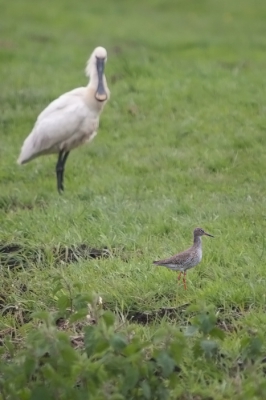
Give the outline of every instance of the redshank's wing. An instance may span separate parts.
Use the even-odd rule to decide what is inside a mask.
[[[177,269],[181,267],[185,267],[190,260],[191,259],[192,249],[190,248],[169,258],[156,261],[153,261],[153,264],[167,267],[171,269]]]

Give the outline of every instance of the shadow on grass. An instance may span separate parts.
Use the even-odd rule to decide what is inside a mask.
[[[131,305],[131,308],[127,310],[125,318],[132,323],[135,323],[143,325],[148,325],[157,322],[159,323],[162,318],[166,317],[170,320],[184,327],[190,325],[190,319],[194,316],[193,312],[188,313],[187,308],[192,304],[188,303],[185,303],[180,306],[174,307],[161,307],[155,310],[151,310],[147,311],[139,310],[137,306]],[[216,310],[219,310],[219,314],[216,325],[222,330],[227,333],[237,332],[240,327],[236,325],[242,318],[252,310],[252,306],[248,305],[241,310],[240,308],[234,305],[229,305],[226,309],[218,305]],[[116,311],[106,304],[104,308],[114,312]]]
[[[190,304],[186,303],[181,306],[177,307],[162,307],[156,310],[148,311],[137,311],[132,310],[128,312],[127,317],[127,319],[131,322],[137,323],[139,324],[146,325],[158,320],[162,319],[163,317],[167,317],[176,321],[179,321],[184,320],[184,313],[186,309]]]
[[[32,200],[21,202],[18,198],[10,196],[1,196],[0,199],[0,210],[2,210],[6,213],[11,212],[9,211],[26,210],[32,210],[36,207],[42,208],[43,209],[47,207],[47,204],[44,198],[39,198]]]
[[[81,259],[85,259],[106,258],[111,256],[111,253],[106,246],[101,249],[90,247],[86,244],[82,244],[74,246],[66,246],[60,245],[54,247],[50,250],[42,247],[38,248],[28,248],[21,245],[12,243],[10,244],[6,244],[0,243],[0,265],[10,269],[17,268],[26,267],[31,264],[45,264],[48,258],[48,253],[51,252],[55,262],[63,262],[67,264],[77,262]]]

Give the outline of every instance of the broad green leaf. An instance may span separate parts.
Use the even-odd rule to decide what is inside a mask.
[[[80,292],[82,290],[82,286],[81,282],[74,282],[73,284],[73,288],[75,288]]]
[[[63,289],[63,286],[61,281],[58,281],[56,285],[52,290],[52,296],[55,296],[59,291]]]
[[[31,397],[31,390],[28,388],[24,388],[20,390],[19,395],[19,399],[22,400],[29,400]],[[0,397],[1,400],[4,399]]]
[[[224,331],[223,331],[217,327],[214,327],[209,333],[211,337],[216,338],[220,338],[218,339],[224,340],[225,336],[226,336]]]
[[[125,400],[124,396],[123,395],[118,393],[113,393],[115,394],[110,395],[110,400]],[[86,399],[86,398],[87,397],[83,398]]]
[[[70,305],[70,301],[69,296],[68,296],[64,294],[60,295],[60,296],[57,301],[57,307],[61,310],[66,310]]]
[[[184,340],[175,340],[170,344],[169,348],[169,352],[176,363],[180,363],[182,360],[183,355],[186,347],[186,344]]]
[[[154,336],[153,341],[156,344],[162,342],[164,342],[169,332],[165,328],[161,328],[157,330]]]
[[[184,336],[190,337],[195,335],[199,330],[198,326],[192,325],[191,325],[187,326],[187,327],[184,334],[186,335]]]
[[[115,317],[113,313],[109,311],[105,311],[102,315],[102,319],[103,319],[107,327],[113,326],[115,321]]]
[[[133,389],[137,383],[139,378],[139,371],[137,366],[130,365],[126,365],[128,366],[125,366],[124,374],[124,378],[122,388],[122,393],[125,395],[127,395],[129,391]]]
[[[137,353],[142,350],[143,347],[141,342],[135,341],[130,343],[123,349],[123,354],[127,356],[129,356]]]
[[[45,311],[36,311],[38,312],[33,312],[31,315],[32,318],[35,319],[39,319],[44,321],[47,322],[51,320],[51,316],[50,316],[49,312]]]
[[[92,303],[92,298],[90,295],[86,294],[82,294],[78,293],[74,298],[73,301],[73,305],[75,309],[75,310],[80,311],[78,310],[83,309],[87,308],[88,310],[88,304]]]
[[[161,400],[169,400],[169,392],[167,388],[162,385],[161,384],[158,388],[157,392],[156,395],[157,393],[157,398]]]
[[[42,369],[42,373],[44,377],[48,380],[52,379],[55,373],[54,369],[51,365],[47,363],[48,364],[43,365]]]
[[[69,344],[70,345],[65,345],[62,349],[61,347],[60,355],[66,364],[72,365],[78,359],[78,355],[74,348]]]
[[[262,340],[258,337],[252,337],[250,340],[250,353],[256,356],[258,356],[261,352],[263,344]]]
[[[40,386],[36,386],[33,388],[30,400],[54,400],[54,397],[50,390],[44,385]]]
[[[109,341],[104,337],[98,337],[96,341],[95,342],[95,353],[100,353],[108,349],[110,345]]]
[[[151,399],[151,390],[150,386],[146,380],[142,381],[140,385],[142,389],[144,398],[148,400]]]
[[[202,340],[200,343],[200,345],[202,349],[203,350],[206,357],[212,357],[216,352],[218,348],[218,346],[216,342],[211,340]]]
[[[95,327],[91,326],[87,326],[84,330],[84,342],[86,351],[89,357],[92,355],[93,355],[97,341],[95,334]]]
[[[200,306],[197,304],[193,304],[189,305],[186,309],[186,314],[190,314],[196,312],[200,312],[202,310]]]
[[[169,376],[173,371],[175,366],[175,362],[174,361],[166,352],[167,351],[161,351],[157,357],[157,363],[162,369],[162,373],[165,378]]]
[[[115,351],[120,352],[127,346],[127,342],[125,338],[121,335],[120,334],[116,334],[111,338],[111,342],[110,340],[112,346]]]
[[[8,336],[4,341],[4,344],[11,356],[12,358],[14,355],[15,351],[15,347],[13,343],[12,342]]]
[[[201,346],[201,340],[196,340],[193,347],[193,354],[195,359],[196,357],[196,359],[202,356],[203,352],[203,350]]]
[[[257,357],[261,354],[263,343],[260,337],[246,337],[241,340],[241,345],[242,353],[243,357],[252,358],[254,358],[253,359]]]
[[[69,318],[69,323],[73,323],[77,321],[82,320],[88,315],[88,310],[87,308],[85,309],[81,309],[78,311],[72,314],[71,315]]]
[[[43,337],[43,340],[41,341],[37,341],[39,342],[34,345],[36,346],[35,351],[36,356],[40,358],[49,353],[51,349],[51,343],[49,342]]]
[[[194,326],[198,327],[199,331],[200,331],[205,335],[209,334],[209,333],[215,326],[216,322],[216,318],[214,314],[213,313],[209,314],[205,313],[202,313],[196,316],[197,317],[192,318],[191,322],[192,326]]]
[[[36,367],[37,361],[38,360],[32,357],[28,356],[29,357],[26,357],[23,367],[26,374],[29,378],[32,375]]]

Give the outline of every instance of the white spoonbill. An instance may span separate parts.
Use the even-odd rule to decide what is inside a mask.
[[[58,153],[58,160],[56,165],[57,187],[60,194],[64,189],[63,181],[64,177],[64,169],[67,158],[71,150],[86,142],[90,142],[96,135],[99,124],[99,117],[104,107],[110,96],[110,92],[108,88],[104,73],[104,69],[107,58],[107,52],[105,48],[101,47],[95,48],[88,61],[85,71],[90,80],[87,86],[78,88],[64,94],[49,104],[41,113],[38,117],[33,129],[24,142],[18,160],[18,164],[24,164],[41,155],[47,154]]]

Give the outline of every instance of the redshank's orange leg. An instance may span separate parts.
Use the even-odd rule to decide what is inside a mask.
[[[183,279],[183,283],[185,291],[187,289],[186,282],[186,272],[184,272]]]
[[[178,282],[181,278],[182,270],[179,274],[177,280],[178,278]]]

